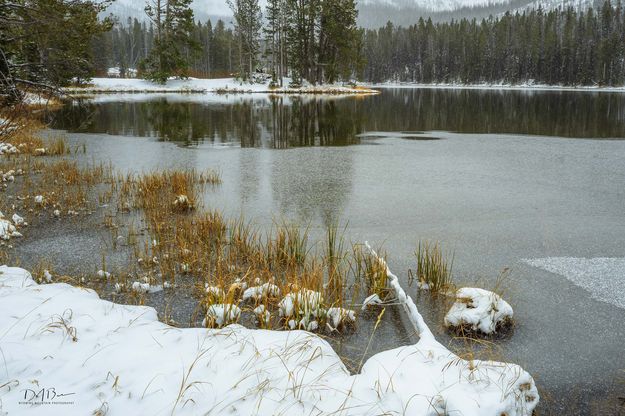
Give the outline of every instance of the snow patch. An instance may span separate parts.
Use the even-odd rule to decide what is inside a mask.
[[[302,289],[296,292],[289,293],[279,302],[279,313],[281,317],[289,318],[295,315],[295,314],[305,316],[312,315],[318,317],[321,310],[323,299],[321,293],[307,289]]]
[[[233,304],[216,304],[208,306],[206,317],[203,321],[202,325],[206,327],[216,327],[220,328],[227,325],[237,322],[241,314],[241,311],[239,307]]]
[[[168,80],[164,86],[144,79],[120,78],[93,78],[89,86],[82,88],[65,88],[68,93],[110,93],[114,92],[135,93],[166,93],[170,92],[185,93],[270,93],[303,94],[378,94],[377,90],[367,88],[346,86],[337,84],[319,85],[306,85],[296,88],[291,88],[287,86],[279,88],[270,88],[269,82],[257,83],[247,83],[233,78],[211,79],[201,79],[193,78]],[[289,85],[290,80],[285,78],[284,85]]]
[[[263,298],[270,297],[276,297],[280,295],[280,291],[279,287],[274,284],[268,282],[262,285],[250,287],[246,289],[243,293],[243,300],[246,301],[252,299],[257,301]]]
[[[327,324],[328,328],[332,331],[336,330],[340,327],[354,324],[356,320],[355,312],[352,310],[339,307],[332,307],[327,310]]]
[[[609,303],[625,310],[625,258],[607,258],[603,257],[591,258],[557,257],[549,257],[547,258],[523,259],[527,264],[564,277],[577,286],[582,288],[589,292],[593,299]]]
[[[18,148],[11,144],[10,143],[0,142],[0,155],[14,154],[18,154],[19,152]]]
[[[511,321],[513,314],[513,308],[497,294],[487,290],[479,288],[469,288],[465,287],[457,290],[454,303],[445,317],[444,321],[446,327],[455,328],[469,327],[473,331],[478,331],[484,334],[493,334],[503,325]]]
[[[540,399],[532,377],[517,365],[486,361],[465,361],[438,344],[423,338],[417,343],[376,354],[365,363],[360,374],[351,375],[328,343],[316,335],[305,332],[251,330],[235,324],[219,330],[199,328],[175,328],[158,321],[156,311],[150,307],[121,305],[101,300],[95,292],[60,283],[37,285],[25,270],[1,266],[0,275],[0,333],[2,337],[2,378],[16,382],[0,388],[4,412],[9,414],[36,413],[40,408],[21,405],[24,389],[43,385],[54,386],[57,392],[72,393],[73,406],[63,407],[67,415],[92,414],[105,404],[109,414],[169,414],[186,415],[209,414],[249,415],[287,414],[291,415],[330,414],[368,415],[387,414],[428,415],[441,414],[525,416],[531,414]]]

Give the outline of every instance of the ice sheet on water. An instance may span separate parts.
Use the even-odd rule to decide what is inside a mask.
[[[532,266],[563,276],[576,285],[590,292],[593,298],[625,309],[625,257],[613,258],[603,258],[546,257],[548,258],[523,259],[523,261]]]

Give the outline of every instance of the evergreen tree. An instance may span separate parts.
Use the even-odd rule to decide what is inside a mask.
[[[283,86],[283,77],[287,74],[285,73],[286,65],[286,9],[285,0],[268,0],[266,8],[266,16],[267,24],[264,30],[267,49],[273,81],[279,86]]]
[[[235,26],[235,30],[238,46],[238,64],[239,74],[243,80],[249,80],[255,71],[260,49],[260,34],[262,26],[262,15],[258,0],[228,0],[228,4],[232,10]]]
[[[192,0],[150,0],[145,9],[150,20],[154,26],[155,34],[154,44],[147,57],[142,64],[143,75],[147,79],[163,84],[172,75],[183,77],[187,76],[190,63],[190,55],[184,52],[189,50],[193,53],[199,48],[192,36],[194,24],[193,15],[190,5]]]
[[[0,105],[12,104],[19,101],[21,97],[18,86],[55,91],[60,87],[69,84],[72,79],[84,80],[94,74],[94,58],[91,47],[93,39],[110,28],[110,19],[98,20],[97,15],[105,9],[109,3],[83,0],[13,0],[0,3],[0,81]]]

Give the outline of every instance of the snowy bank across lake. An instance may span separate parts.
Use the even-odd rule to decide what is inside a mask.
[[[158,321],[156,311],[150,307],[121,305],[101,300],[94,291],[60,283],[37,285],[26,270],[1,266],[0,275],[0,415],[51,413],[69,415],[100,414],[113,415],[199,414],[264,415],[280,414],[297,415],[368,415],[391,414],[420,415],[530,415],[540,400],[532,377],[517,365],[482,361],[466,361],[453,354],[429,336],[423,336],[418,343],[374,355],[364,365],[360,374],[351,375],[328,343],[314,334],[302,331],[251,330],[235,324],[219,330],[199,328],[174,328]]]
[[[565,91],[598,92],[625,92],[625,86],[619,87],[589,86],[567,86],[529,83],[521,84],[493,83],[475,84],[451,83],[444,83],[430,84],[403,82],[387,82],[381,83],[368,84],[371,88],[382,89],[388,88],[421,89],[452,89],[475,90],[507,90],[530,91]]]
[[[336,84],[328,85],[307,85],[297,88],[288,88],[289,80],[285,78],[284,87],[270,88],[268,83],[246,83],[233,78],[213,79],[198,79],[194,78],[169,80],[163,85],[140,79],[102,78],[93,78],[89,84],[79,88],[66,88],[65,91],[69,93],[143,93],[147,92],[160,93],[270,93],[297,94],[376,94],[380,92],[371,88],[346,86]]]

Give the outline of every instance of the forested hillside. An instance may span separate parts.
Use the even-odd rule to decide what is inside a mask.
[[[248,58],[243,59],[248,70],[255,68],[284,75],[297,71],[309,81],[358,79],[369,82],[464,83],[532,83],[567,85],[625,85],[625,11],[619,2],[616,6],[607,0],[599,10],[577,11],[572,8],[544,11],[540,8],[524,12],[508,13],[496,18],[455,20],[437,23],[422,19],[412,25],[404,27],[389,24],[377,30],[350,30],[345,33],[359,37],[337,46],[339,52],[331,58],[327,55],[328,36],[315,31],[299,33],[291,27],[271,28],[271,21],[259,34],[252,68],[247,64]],[[239,70],[239,37],[235,29],[220,20],[216,24],[195,22],[191,36],[199,47],[197,51],[185,50],[190,64],[190,74],[199,77],[220,77],[235,73]],[[96,67],[102,75],[108,67],[134,68],[146,57],[154,41],[154,30],[151,25],[130,19],[94,41]],[[330,39],[340,40],[346,37],[339,33]],[[325,76],[317,75],[318,70],[326,71]]]
[[[422,19],[408,27],[395,27],[390,24],[378,30],[367,30],[364,36],[364,54],[367,64],[363,79],[374,82],[395,81],[426,83],[495,83],[499,82],[516,83],[529,82],[570,85],[621,85],[625,83],[625,14],[620,2],[615,6],[606,1],[601,9],[578,12],[572,8],[544,11],[540,9],[481,20],[462,20],[436,24]]]

